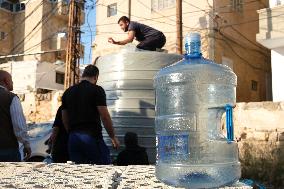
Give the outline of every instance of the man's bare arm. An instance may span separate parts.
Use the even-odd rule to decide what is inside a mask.
[[[135,31],[129,31],[128,36],[125,40],[120,41],[116,41],[111,38],[110,37],[108,41],[113,44],[120,45],[124,45],[130,43],[134,40],[135,35]]]
[[[97,107],[101,118],[104,126],[108,134],[112,141],[113,146],[114,148],[118,148],[119,146],[119,142],[117,138],[115,136],[114,130],[111,119],[110,115],[108,111],[107,106],[99,106]]]

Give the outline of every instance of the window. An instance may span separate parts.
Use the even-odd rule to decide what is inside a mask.
[[[4,40],[6,36],[5,37],[6,33],[4,32],[0,32],[0,40]]]
[[[1,8],[3,8],[12,12],[13,10],[13,4],[9,2],[5,1],[4,0],[1,4]]]
[[[117,15],[117,3],[113,3],[115,4],[108,5],[107,8],[107,17],[109,17]]]
[[[175,6],[176,0],[152,0],[152,10],[157,11],[155,10],[160,10],[173,7]]]
[[[237,12],[243,12],[243,4],[244,6],[243,0],[229,0],[231,1],[230,6],[231,6],[231,10]]]
[[[14,10],[15,12],[19,12],[20,11],[25,10],[25,4],[23,3],[18,3],[13,6],[15,7]]]
[[[64,73],[56,72],[56,83],[61,84],[63,85],[64,83],[65,78],[65,74]]]
[[[257,81],[252,80],[251,83],[251,90],[256,91],[257,91],[258,83]]]
[[[13,12],[18,12],[24,10],[25,10],[25,4],[23,3],[13,3],[6,0],[2,0],[1,2],[0,0],[0,7],[10,11]]]
[[[19,3],[18,2],[15,6],[15,11],[17,12],[21,10],[21,4]]]

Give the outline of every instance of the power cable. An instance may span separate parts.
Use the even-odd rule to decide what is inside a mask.
[[[88,12],[87,14],[87,18],[86,21],[87,19],[87,24],[89,28],[89,31],[91,35],[90,36],[90,40],[91,42],[90,43],[92,47],[93,36],[92,32],[93,33],[91,26],[90,28],[89,18],[89,14],[92,12],[90,11],[94,9],[96,4],[97,4],[98,0],[97,0],[94,2],[93,3],[91,6],[91,8]],[[89,53],[88,57],[89,55],[89,62],[91,60],[92,52],[92,48],[90,47]]]
[[[48,37],[36,44],[32,46],[25,50],[25,52],[30,52],[32,50],[34,50],[32,49],[40,45],[44,42],[48,40],[53,38],[57,33],[54,33],[52,34]]]
[[[261,48],[261,46],[256,44],[245,36],[240,32],[232,26],[230,26],[231,28],[245,39],[250,43],[257,47],[257,49],[249,49],[255,51],[266,57],[268,56],[263,52],[264,51],[258,50],[259,49]],[[227,39],[236,44],[242,47],[247,49],[248,47],[245,46],[236,41],[235,40],[228,37],[222,33],[221,32],[221,28],[220,30],[218,25],[217,28],[217,29],[219,33]],[[185,2],[189,5],[194,7],[198,9],[202,9],[201,8],[197,6],[192,4],[185,1],[183,2]],[[258,1],[249,1],[251,2],[246,2],[246,4],[254,2],[260,2]],[[217,24],[217,25],[219,24],[215,19],[211,17]],[[223,21],[224,19],[220,17]]]
[[[248,61],[236,52],[232,45],[230,43],[229,44],[227,40],[219,39],[220,38],[215,38],[215,39],[224,41],[231,50],[236,56],[242,60],[249,66],[254,69],[258,70],[267,71],[263,69],[255,66]]]
[[[6,25],[8,23],[14,18],[12,17],[11,16],[11,20],[6,21],[3,25],[2,23],[2,27]],[[31,0],[27,0],[29,1],[26,3],[25,2],[25,7],[29,4]]]
[[[40,28],[41,30],[42,26],[34,33],[28,41],[25,41],[27,37],[29,37],[37,28],[40,24],[44,25],[50,18],[51,15],[55,13],[58,9],[58,7],[55,9],[53,9],[44,15],[43,16],[41,19],[29,33],[16,45],[15,46],[10,52],[9,54],[10,54],[20,46],[23,42],[27,42],[31,40],[31,39],[39,30]]]
[[[159,14],[163,16],[160,17],[152,18],[149,19],[137,16],[132,14],[133,16],[137,18],[142,18],[136,21],[148,21],[148,20],[156,22],[155,21],[155,19],[159,19],[161,18],[175,16],[176,14],[169,15],[165,15]],[[183,12],[183,14],[185,14],[197,12],[202,12],[200,11],[207,13],[205,14],[209,14],[210,13],[206,11],[208,10],[209,11],[212,9],[201,9],[201,8],[194,5],[186,1],[183,1],[186,3],[200,10],[196,11]],[[114,23],[98,24],[94,26],[90,26],[92,27],[103,26],[111,25],[115,25],[117,24],[115,21]],[[253,0],[245,3],[247,4],[255,2],[259,2],[259,0]],[[157,22],[170,25],[174,25],[166,22],[156,21]],[[240,25],[245,23],[241,22],[239,23],[235,23],[232,25]],[[120,10],[116,10],[119,12],[124,14],[128,14],[125,12]],[[102,5],[101,6],[107,7],[107,5],[105,5],[101,3],[102,4],[97,4],[98,6]],[[217,7],[220,8],[224,8],[229,6],[227,5],[225,6]],[[186,28],[193,29],[193,30],[197,28],[188,27],[184,27]],[[211,29],[209,28],[200,28],[205,30],[207,29]],[[231,13],[234,13],[236,11],[231,11]],[[251,20],[251,22],[253,22],[257,20]],[[258,19],[257,21],[260,20],[262,19]],[[215,18],[210,17],[213,19]],[[149,6],[148,9],[150,9]],[[221,11],[220,13],[222,13]],[[173,21],[172,19],[171,21]]]

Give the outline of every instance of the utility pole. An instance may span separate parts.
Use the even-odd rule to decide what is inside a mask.
[[[176,43],[177,47],[177,53],[182,54],[183,54],[183,42],[182,25],[182,0],[176,0],[176,23],[177,35],[177,39]]]
[[[128,13],[128,17],[131,21],[131,0],[128,0],[128,5],[129,9]]]
[[[69,7],[69,13],[68,32],[67,47],[66,54],[66,58],[65,77],[64,88],[66,89],[75,84],[79,82],[80,73],[79,66],[80,62],[81,44],[80,42],[81,34],[80,28],[81,24],[81,12],[83,8],[84,5],[83,0],[70,0]]]

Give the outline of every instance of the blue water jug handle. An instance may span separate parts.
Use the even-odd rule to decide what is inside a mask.
[[[226,123],[227,137],[228,141],[234,141],[234,134],[233,119],[233,107],[230,105],[226,105],[225,110],[226,108]]]

